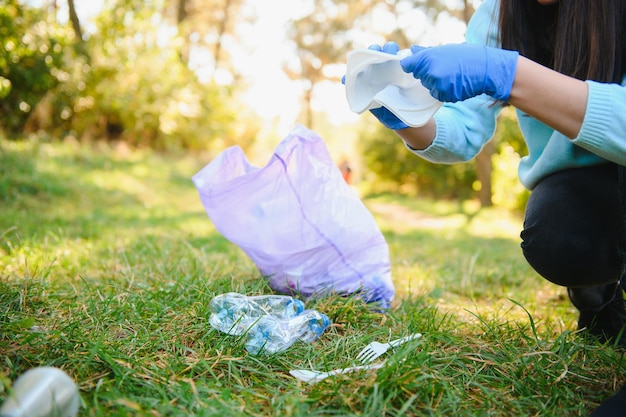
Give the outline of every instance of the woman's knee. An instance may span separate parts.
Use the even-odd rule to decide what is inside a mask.
[[[542,236],[542,233],[534,234],[532,230],[525,229],[522,233],[522,241],[521,246],[524,256],[531,267],[544,278],[555,284],[568,287],[576,287],[605,284],[617,281],[620,277],[623,263],[618,255],[618,251],[614,247],[612,251],[608,248],[604,251],[600,250],[588,241],[571,237],[565,239],[557,236]]]
[[[554,174],[540,182],[532,193],[527,206],[521,245],[525,257],[531,266],[543,277],[556,284],[571,287],[604,284],[618,280],[624,265],[624,251],[625,231],[614,166],[602,166],[583,169],[575,169]]]

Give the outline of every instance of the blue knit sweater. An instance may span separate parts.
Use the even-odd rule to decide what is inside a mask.
[[[528,147],[529,153],[521,159],[518,171],[519,179],[526,188],[531,189],[545,176],[564,169],[602,164],[611,161],[626,166],[626,76],[621,85],[588,81],[589,95],[582,127],[577,138],[572,140],[521,111],[517,110],[517,116],[520,128]],[[444,104],[434,116],[437,126],[436,136],[432,144],[424,150],[409,150],[430,161],[438,163],[451,163],[467,161],[473,159],[495,132],[496,119],[502,107],[493,103],[493,98],[483,95],[461,102]],[[480,43],[500,47],[498,24],[499,0],[485,0],[474,14],[468,26],[466,41],[470,43]]]

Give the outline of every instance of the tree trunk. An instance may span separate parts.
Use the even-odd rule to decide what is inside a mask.
[[[176,13],[176,22],[178,27],[182,32],[181,28],[188,16],[187,8],[188,0],[179,0],[178,3]],[[186,65],[189,63],[190,47],[188,39],[185,39],[185,42],[182,44],[178,54],[180,61]]]
[[[220,23],[218,29],[218,38],[215,44],[214,56],[215,64],[215,71],[221,62],[222,39],[226,33],[229,23],[230,15],[230,11],[233,0],[225,0],[223,11],[223,18]]]
[[[312,97],[313,85],[311,85],[310,88],[305,91],[304,96],[304,109],[303,107],[305,121],[304,122],[305,126],[310,129],[314,129],[313,126],[313,118],[312,101]]]
[[[476,166],[477,178],[481,185],[481,187],[478,194],[481,207],[490,207],[493,205],[492,198],[492,156],[496,150],[493,141],[489,141],[480,152],[475,159]]]
[[[463,18],[467,26],[467,24],[468,24],[472,14],[468,5],[468,0],[463,0],[464,5],[463,10]]]
[[[71,23],[76,36],[79,43],[82,43],[83,39],[81,26],[76,12],[74,0],[68,0],[69,14],[69,19]]]
[[[187,0],[179,0],[178,4],[177,15],[177,24],[180,24],[186,19],[187,15],[187,10],[186,6],[187,4]]]

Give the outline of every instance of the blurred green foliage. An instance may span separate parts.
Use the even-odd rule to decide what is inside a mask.
[[[68,110],[71,114],[70,129],[95,137],[119,138],[130,144],[157,148],[180,147],[195,149],[212,148],[216,150],[249,139],[240,137],[233,129],[237,115],[230,90],[225,87],[214,84],[202,84],[179,55],[181,40],[166,33],[167,25],[155,30],[161,23],[158,10],[146,3],[141,9],[134,10],[119,6],[98,16],[98,26],[107,29],[95,33],[88,41],[89,58],[73,64],[73,79],[84,79],[82,83],[69,83],[65,85],[65,95],[68,99]]]
[[[410,195],[419,195],[423,197],[464,200],[476,197],[475,184],[477,180],[476,167],[473,161],[451,165],[433,164],[409,152],[400,138],[392,131],[378,125],[362,129],[359,141],[360,150],[370,175],[366,180],[372,185],[371,193],[390,191]],[[517,167],[519,160],[526,152],[526,146],[517,125],[515,114],[511,108],[506,108],[499,117],[498,127],[493,139],[496,149],[492,159],[493,166],[492,177],[492,192],[494,203],[500,206],[515,210],[523,210],[527,199],[528,193],[519,182],[517,175]]]
[[[449,165],[435,164],[420,158],[408,151],[402,140],[392,131],[385,128],[381,126],[363,132],[359,142],[365,163],[369,171],[376,177],[368,179],[377,184],[375,192],[390,191],[408,194],[419,194],[427,197],[468,199],[472,191],[472,184],[476,179],[476,173],[470,163]]]
[[[0,51],[0,111],[3,116],[0,120],[0,127],[8,136],[21,133],[32,110],[46,93],[59,83],[59,72],[61,71],[64,49],[70,42],[71,32],[59,26],[52,26],[46,21],[44,13],[40,10],[22,6],[15,0],[2,0],[0,8],[0,38],[3,44]]]
[[[492,178],[492,185],[493,201],[496,205],[514,210],[523,211],[526,205],[530,193],[520,182],[518,176],[518,166],[521,158],[528,153],[526,143],[519,129],[515,112],[513,107],[506,107],[499,117],[497,129],[493,139],[496,145],[496,152],[492,158],[493,167]]]
[[[77,39],[69,24],[58,24],[54,14],[9,0],[0,7],[1,36],[5,44],[0,60],[0,93],[8,95],[2,102],[2,129],[7,136],[43,132],[57,138],[71,136],[81,140],[123,141],[131,145],[146,146],[157,149],[180,148],[219,151],[230,145],[250,146],[260,124],[244,109],[237,105],[233,88],[210,82],[202,83],[181,55],[185,41],[178,36],[176,25],[169,21],[154,2],[108,2],[95,21],[96,30],[85,35],[85,39]],[[246,118],[246,123],[237,123],[239,118]]]

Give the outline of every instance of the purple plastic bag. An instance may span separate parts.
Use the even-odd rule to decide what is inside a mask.
[[[383,308],[389,307],[394,295],[388,246],[372,215],[351,188],[347,185],[330,156],[323,141],[318,135],[302,126],[297,126],[277,147],[267,165],[261,168],[251,165],[240,147],[234,146],[225,150],[192,178],[205,210],[217,229],[224,237],[238,246],[250,257],[273,290],[286,294],[300,294],[306,297],[334,293],[345,295],[357,294],[368,302],[376,302]]]

